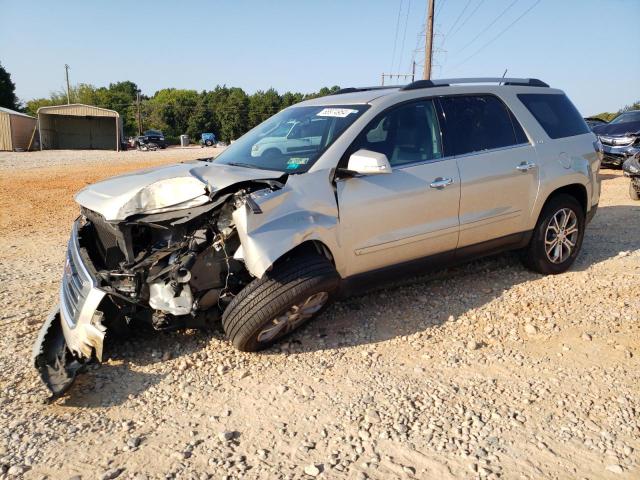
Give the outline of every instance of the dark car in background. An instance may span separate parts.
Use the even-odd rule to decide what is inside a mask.
[[[609,165],[619,167],[630,157],[640,152],[640,110],[630,110],[620,114],[608,123],[591,128],[598,137],[603,146],[603,165]]]
[[[594,127],[607,124],[608,123],[604,120],[597,117],[588,117],[583,119],[585,120],[585,121],[589,127],[592,131]]]
[[[158,148],[165,149],[168,145],[165,139],[163,132],[159,130],[147,130],[141,136],[135,137],[134,144],[133,146],[137,148],[141,145],[155,144]]]

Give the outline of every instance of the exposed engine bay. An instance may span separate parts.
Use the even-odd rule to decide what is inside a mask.
[[[188,326],[205,326],[207,322],[216,320],[234,295],[252,279],[243,262],[232,257],[241,245],[232,217],[233,211],[246,205],[248,195],[252,190],[282,187],[277,181],[269,182],[256,183],[234,192],[220,194],[211,202],[202,206],[176,211],[135,216],[123,222],[115,224],[108,222],[99,214],[83,208],[79,230],[79,244],[88,256],[100,282],[98,287],[108,293],[122,320],[127,321],[142,308],[144,313],[153,312],[149,321],[156,330],[173,329]]]
[[[144,323],[159,331],[187,328],[202,328],[215,324],[228,304],[238,292],[254,278],[247,269],[241,256],[233,255],[243,251],[232,213],[246,208],[255,213],[262,213],[250,194],[257,191],[269,194],[282,188],[287,179],[285,174],[278,179],[260,179],[240,182],[208,194],[206,203],[181,199],[176,210],[156,203],[151,213],[138,213],[119,221],[108,221],[102,214],[83,206],[72,230],[60,295],[60,304],[43,326],[33,352],[34,360],[42,378],[55,397],[61,395],[72,383],[76,374],[86,362],[95,359],[101,361],[104,338],[107,331],[121,331],[130,324]],[[179,178],[177,185],[184,191],[182,183]]]

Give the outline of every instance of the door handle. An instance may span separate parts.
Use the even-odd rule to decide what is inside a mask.
[[[447,186],[452,184],[454,179],[450,178],[445,178],[439,177],[430,183],[430,188],[442,189]]]
[[[534,163],[532,162],[523,162],[517,166],[516,167],[517,170],[522,172],[526,172],[538,166]]]

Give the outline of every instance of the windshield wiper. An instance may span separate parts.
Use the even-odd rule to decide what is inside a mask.
[[[247,163],[239,162],[229,162],[227,163],[221,163],[224,165],[236,166],[245,168],[249,168],[262,170],[271,171],[282,172],[282,170],[266,168],[257,166],[257,165]]]
[[[240,167],[257,169],[266,170],[264,169],[252,164],[239,162],[229,162],[224,164],[227,164],[225,165],[236,166]]]

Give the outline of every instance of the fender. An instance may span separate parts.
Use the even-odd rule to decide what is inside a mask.
[[[246,204],[234,211],[233,217],[241,242],[241,247],[235,252],[234,257],[243,260],[248,271],[256,278],[261,278],[274,262],[293,249],[304,242],[312,240],[322,242],[329,250],[334,260],[338,272],[342,277],[343,264],[337,226],[339,218],[336,196],[330,180],[331,170],[320,170],[300,175],[290,175],[284,187],[277,191],[265,190],[256,191],[251,194],[252,209]]]
[[[569,168],[563,167],[559,162],[550,162],[546,165],[542,173],[545,177],[541,184],[541,188],[534,203],[530,217],[528,228],[534,229],[543,207],[552,194],[559,189],[573,185],[578,185],[584,188],[586,195],[587,202],[585,215],[590,211],[593,205],[589,205],[589,200],[593,198],[592,167],[587,160],[580,158],[573,158]],[[565,172],[569,169],[573,170],[570,173]]]

